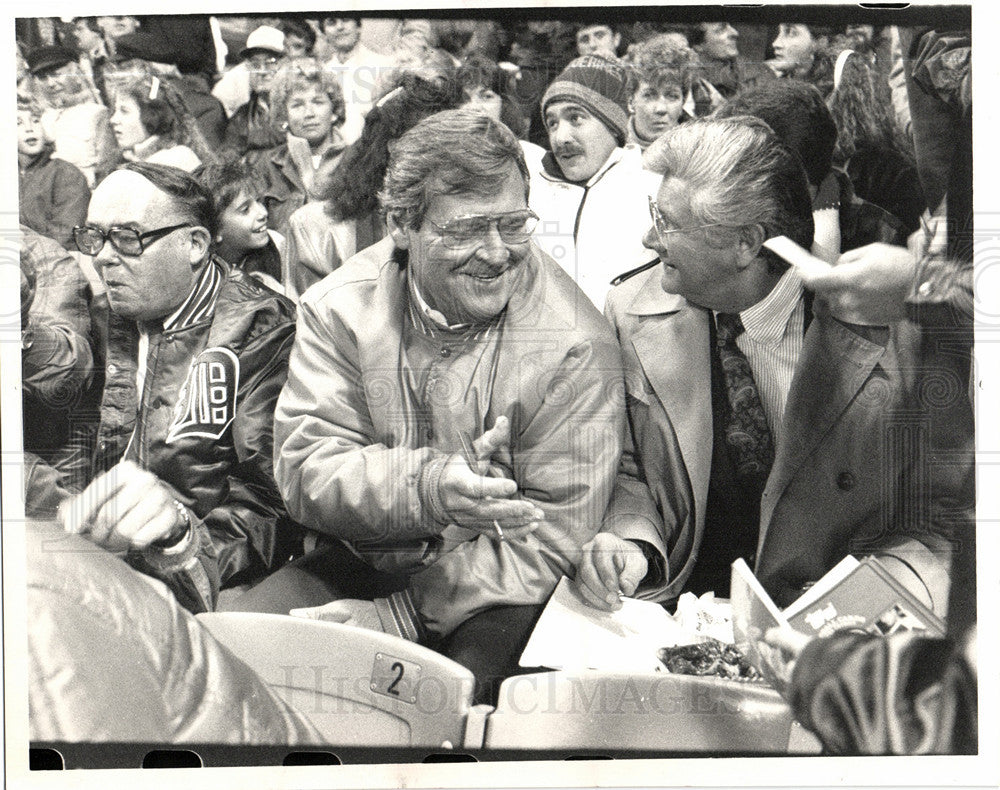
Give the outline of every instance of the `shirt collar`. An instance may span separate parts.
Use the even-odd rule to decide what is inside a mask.
[[[435,328],[447,331],[456,332],[461,332],[469,329],[471,325],[466,323],[450,324],[442,313],[430,307],[428,303],[423,298],[418,288],[414,277],[408,277],[410,285],[410,291],[412,295],[411,304],[415,302],[415,306],[419,311]]]
[[[747,335],[758,344],[772,347],[778,344],[784,335],[787,325],[802,296],[803,288],[801,279],[794,267],[790,267],[766,297],[740,313],[740,317]]]
[[[183,329],[210,318],[214,312],[215,304],[224,279],[225,264],[214,255],[204,267],[191,292],[177,309],[163,320],[163,331],[174,331]]]

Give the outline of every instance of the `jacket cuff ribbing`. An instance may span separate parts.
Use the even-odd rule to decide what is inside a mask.
[[[450,456],[444,455],[439,455],[426,463],[421,470],[418,486],[418,492],[422,507],[432,520],[442,525],[448,525],[451,521],[441,498],[440,489],[440,481]]]

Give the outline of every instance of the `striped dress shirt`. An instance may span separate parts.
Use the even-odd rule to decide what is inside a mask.
[[[749,362],[775,445],[780,441],[784,409],[793,376],[803,345],[805,310],[802,281],[794,268],[789,268],[769,294],[763,299],[739,314],[746,331],[736,338],[737,345]]]

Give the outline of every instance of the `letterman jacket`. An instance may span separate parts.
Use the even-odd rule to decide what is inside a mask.
[[[186,540],[170,551],[150,548],[127,557],[133,566],[168,583],[184,606],[194,612],[213,609],[220,587],[253,581],[284,563],[302,544],[298,528],[288,518],[274,482],[272,467],[272,429],[274,404],[286,378],[288,357],[294,336],[294,308],[288,300],[215,257],[205,267],[193,291],[177,311],[149,329],[145,379],[140,403],[136,377],[140,336],[135,322],[110,314],[105,380],[90,479],[127,458],[153,473],[174,491],[176,499],[186,507],[194,529]]]

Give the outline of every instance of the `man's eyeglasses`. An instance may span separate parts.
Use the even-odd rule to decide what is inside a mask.
[[[661,244],[666,245],[666,237],[670,234],[690,231],[712,227],[722,226],[724,223],[710,223],[688,228],[668,228],[666,221],[652,197],[648,197],[649,209],[653,224]]]
[[[131,256],[140,256],[149,245],[178,229],[195,226],[191,223],[182,223],[141,233],[131,228],[115,226],[105,232],[93,226],[77,226],[73,228],[73,239],[78,249],[86,255],[95,256],[102,250],[106,241],[120,254]]]
[[[440,234],[444,246],[454,249],[464,248],[480,242],[489,232],[490,226],[495,224],[502,241],[508,244],[521,244],[527,242],[539,221],[538,217],[532,210],[521,210],[491,215],[470,215],[454,218],[443,225],[427,220]]]

